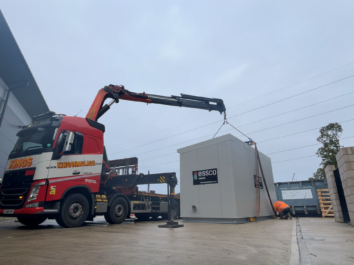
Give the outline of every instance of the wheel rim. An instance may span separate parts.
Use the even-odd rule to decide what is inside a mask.
[[[69,208],[69,215],[71,218],[76,219],[80,217],[81,215],[82,217],[83,212],[83,208],[81,204],[77,203],[73,203]]]
[[[118,217],[122,217],[124,214],[124,209],[123,205],[119,204],[117,206],[116,204],[115,211],[115,215]]]

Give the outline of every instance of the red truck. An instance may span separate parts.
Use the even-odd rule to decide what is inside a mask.
[[[225,112],[225,106],[221,99],[199,97],[182,94],[178,96],[167,97],[142,93],[134,93],[127,90],[122,86],[110,85],[100,89],[85,118],[60,115],[50,112],[34,117],[31,123],[17,133],[18,139],[8,159],[0,188],[0,216],[17,217],[19,222],[28,226],[35,226],[43,222],[48,218],[54,219],[63,227],[79,227],[87,220],[91,220],[98,215],[104,215],[106,221],[112,224],[121,224],[134,209],[132,198],[137,195],[136,185],[150,183],[168,183],[173,186],[177,184],[176,173],[165,173],[148,175],[138,174],[135,170],[134,174],[120,175],[112,169],[105,151],[103,135],[105,131],[105,126],[97,121],[104,113],[108,111],[113,103],[118,103],[120,99],[146,103],[203,109],[213,111]],[[113,99],[109,104],[103,104],[107,98]]]

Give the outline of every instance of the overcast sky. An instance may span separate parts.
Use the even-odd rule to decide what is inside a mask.
[[[319,145],[274,154],[270,153],[316,144],[318,128],[332,122],[344,122],[342,138],[354,136],[354,114],[354,91],[354,76],[272,105],[242,114],[248,111],[326,84],[354,75],[354,68],[353,1],[141,1],[20,1],[0,0],[0,7],[50,109],[56,112],[71,115],[85,116],[98,90],[107,84],[123,84],[128,90],[169,96],[181,93],[224,99],[230,122],[258,142],[259,150],[272,159],[275,182],[291,181],[294,172],[296,180],[307,180],[316,171],[321,161],[315,154]],[[146,173],[179,171],[179,155],[177,149],[211,138],[221,124],[223,119],[220,113],[122,101],[114,106],[99,120],[106,125],[105,142],[109,159],[138,156],[140,172]],[[224,127],[218,135],[231,133],[242,140],[248,140],[230,127]],[[341,140],[341,145],[354,147],[354,137]],[[151,188],[159,192],[166,192],[166,186],[155,185]],[[305,106],[326,101],[310,107]]]

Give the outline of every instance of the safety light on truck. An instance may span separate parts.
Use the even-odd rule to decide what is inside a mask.
[[[37,199],[38,194],[40,189],[40,186],[36,185],[38,186],[34,186],[31,191],[30,195],[27,201],[29,202]]]
[[[35,203],[28,204],[24,207],[27,208],[34,208],[39,206],[39,202],[37,202]]]

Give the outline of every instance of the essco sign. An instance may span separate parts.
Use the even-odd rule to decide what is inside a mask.
[[[210,169],[195,171],[193,171],[193,185],[210,184],[218,183],[217,173],[217,169],[215,167],[214,169]]]

